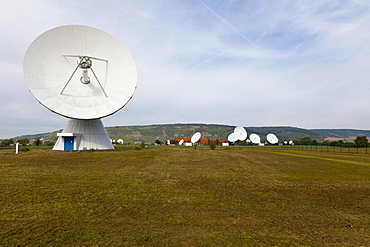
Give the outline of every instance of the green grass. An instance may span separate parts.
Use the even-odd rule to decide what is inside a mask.
[[[370,155],[311,152],[273,148],[217,148],[213,151],[208,147],[189,148],[171,147],[158,147],[153,149],[85,152],[30,152],[18,154],[0,154],[0,246],[370,246]]]
[[[342,146],[336,146],[316,145],[286,145],[278,146],[280,148],[280,149],[289,150],[314,151],[323,152],[346,153],[367,154],[370,154],[370,146],[366,147],[361,147],[351,146],[347,143]],[[277,146],[271,146],[267,146],[267,148],[276,148]]]

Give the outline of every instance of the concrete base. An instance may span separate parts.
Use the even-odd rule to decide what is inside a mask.
[[[100,119],[88,120],[83,120],[69,119],[66,126],[61,133],[57,133],[59,137],[52,150],[84,150],[95,149],[99,150],[110,149],[114,149],[112,144],[101,120]]]

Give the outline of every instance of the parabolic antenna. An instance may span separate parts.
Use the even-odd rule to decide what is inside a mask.
[[[135,63],[131,55],[121,42],[106,32],[91,27],[78,25],[67,25],[54,28],[40,35],[31,43],[24,57],[24,75],[28,88],[40,103],[50,110],[63,116],[76,119],[99,119],[112,114],[124,107],[131,98],[136,87],[137,75]]]
[[[247,132],[243,127],[239,126],[234,129],[234,134],[237,136],[238,140],[242,141],[246,140],[247,136]]]
[[[184,141],[182,138],[179,142],[179,145],[181,145],[185,142]]]
[[[252,143],[256,144],[260,144],[260,136],[254,133],[252,134],[251,134],[249,138]]]
[[[229,134],[228,138],[227,138],[229,142],[233,143],[237,141],[238,140],[238,136],[233,132],[234,133]]]
[[[191,138],[191,143],[193,143],[193,144],[197,142],[198,142],[201,137],[201,133],[200,132],[196,132],[196,134],[195,132]]]
[[[78,150],[89,148],[109,149],[113,147],[107,135],[100,119],[115,113],[126,105],[131,98],[136,88],[137,76],[136,65],[131,55],[121,42],[106,32],[91,27],[78,25],[67,25],[54,28],[38,36],[30,45],[24,57],[24,76],[28,87],[30,91],[40,103],[53,112],[77,121],[69,122],[54,147],[57,150],[65,150],[65,143],[73,143],[73,148]],[[101,143],[97,145],[93,143],[97,141]],[[68,126],[69,132],[64,132]],[[77,122],[84,120],[88,122]]]
[[[278,143],[278,139],[276,135],[272,133],[268,133],[270,134],[267,134],[266,138],[269,143],[272,144],[276,144]]]

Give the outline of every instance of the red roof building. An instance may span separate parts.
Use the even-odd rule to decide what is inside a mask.
[[[199,144],[204,145],[209,145],[213,143],[217,145],[218,144],[225,143],[223,142],[227,142],[229,141],[225,139],[219,140],[218,139],[218,143],[216,140],[212,140],[207,138],[201,137],[199,141],[198,142]],[[180,140],[184,140],[184,143],[189,143],[191,142],[191,138],[175,138],[177,139],[172,139],[177,141],[179,142]]]

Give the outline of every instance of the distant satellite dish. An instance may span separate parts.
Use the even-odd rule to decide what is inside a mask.
[[[199,141],[201,137],[201,133],[200,132],[196,132],[196,134],[195,132],[191,138],[191,143],[193,143],[193,144]]]
[[[227,138],[229,142],[232,142],[233,143],[237,141],[238,140],[238,136],[233,132],[234,133],[229,134],[228,138]]]
[[[239,126],[234,129],[234,133],[238,139],[238,140],[242,141],[246,140],[247,136],[247,132],[243,127]]]
[[[184,141],[182,138],[179,142],[179,145],[181,145],[185,142]]]
[[[123,139],[119,139],[118,138],[117,143],[122,144],[124,143]]]
[[[260,140],[261,140],[259,135],[258,135],[254,133],[252,134],[251,134],[249,138],[252,143],[256,144],[260,144]]]
[[[267,141],[271,144],[276,144],[278,143],[278,139],[275,134],[271,133],[269,133],[266,137]]]
[[[295,144],[294,143],[293,140],[290,140],[289,143],[291,145]]]
[[[24,77],[30,91],[41,104],[53,112],[71,119],[60,134],[53,150],[112,149],[114,148],[100,119],[113,114],[124,107],[130,100],[136,88],[137,74],[135,63],[130,53],[122,43],[110,34],[95,28],[79,25],[67,25],[51,29],[43,33],[32,42],[25,55],[23,65]]]

